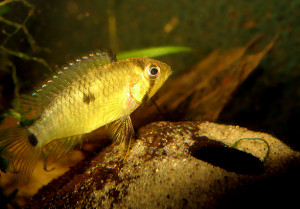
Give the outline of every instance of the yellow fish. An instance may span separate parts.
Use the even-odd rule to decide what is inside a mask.
[[[134,58],[117,61],[115,57],[109,53],[97,52],[88,55],[76,60],[65,67],[55,75],[46,83],[32,95],[24,96],[17,104],[22,110],[24,117],[28,119],[36,119],[30,126],[26,127],[19,126],[10,129],[0,130],[0,156],[9,161],[8,170],[20,173],[20,180],[27,180],[30,176],[40,157],[44,157],[44,161],[45,168],[66,153],[71,151],[75,145],[82,142],[82,139],[85,134],[105,125],[109,134],[113,140],[124,144],[124,148],[128,150],[134,132],[130,116],[132,112],[154,95],[167,79],[170,75],[172,71],[168,65],[162,62],[148,58]]]

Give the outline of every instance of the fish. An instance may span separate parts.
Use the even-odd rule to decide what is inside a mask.
[[[122,144],[123,150],[129,150],[134,133],[134,129],[131,121],[130,114],[147,101],[158,91],[172,73],[170,66],[160,61],[149,58],[130,58],[117,61],[116,56],[109,52],[97,51],[77,59],[62,67],[46,82],[30,95],[22,95],[20,99],[15,101],[15,105],[23,117],[28,121],[33,121],[27,126],[18,125],[12,128],[0,130],[0,156],[8,162],[8,171],[18,174],[19,181],[24,182],[29,179],[37,163],[41,158],[44,162],[44,169],[67,153],[71,152],[77,144],[81,144],[85,135],[105,125],[110,138],[116,143]]]

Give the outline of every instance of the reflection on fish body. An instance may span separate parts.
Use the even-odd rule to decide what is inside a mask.
[[[124,151],[128,149],[134,132],[130,118],[130,114],[144,102],[151,98],[163,84],[171,74],[171,70],[169,66],[159,61],[148,58],[135,58],[116,61],[114,57],[107,53],[97,52],[81,58],[65,67],[55,75],[45,84],[33,94],[29,96],[23,96],[20,100],[16,102],[16,105],[26,119],[37,119],[34,123],[28,127],[17,127],[0,131],[0,147],[1,157],[9,160],[9,170],[14,171],[19,173],[19,179],[26,181],[31,174],[39,158],[44,157],[45,162],[45,167],[59,158],[64,154],[71,151],[77,143],[81,143],[83,135],[88,133],[102,126],[106,125],[108,132],[114,141],[121,142],[124,144]]]

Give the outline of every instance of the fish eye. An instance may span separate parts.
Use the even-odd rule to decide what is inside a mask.
[[[148,76],[152,79],[156,78],[159,74],[160,72],[160,68],[157,66],[150,66],[148,69],[148,73],[147,71]]]

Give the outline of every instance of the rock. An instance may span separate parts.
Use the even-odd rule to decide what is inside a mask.
[[[299,184],[298,178],[300,154],[268,134],[252,131],[237,126],[223,125],[207,122],[156,122],[139,129],[136,142],[124,161],[119,145],[112,145],[107,147],[90,161],[86,160],[72,169],[63,176],[44,187],[30,201],[26,207],[31,208],[174,208],[224,208],[228,207],[235,208],[246,208],[262,206],[276,206],[280,203],[289,204],[294,195],[293,191]],[[290,190],[289,186],[295,187]]]

